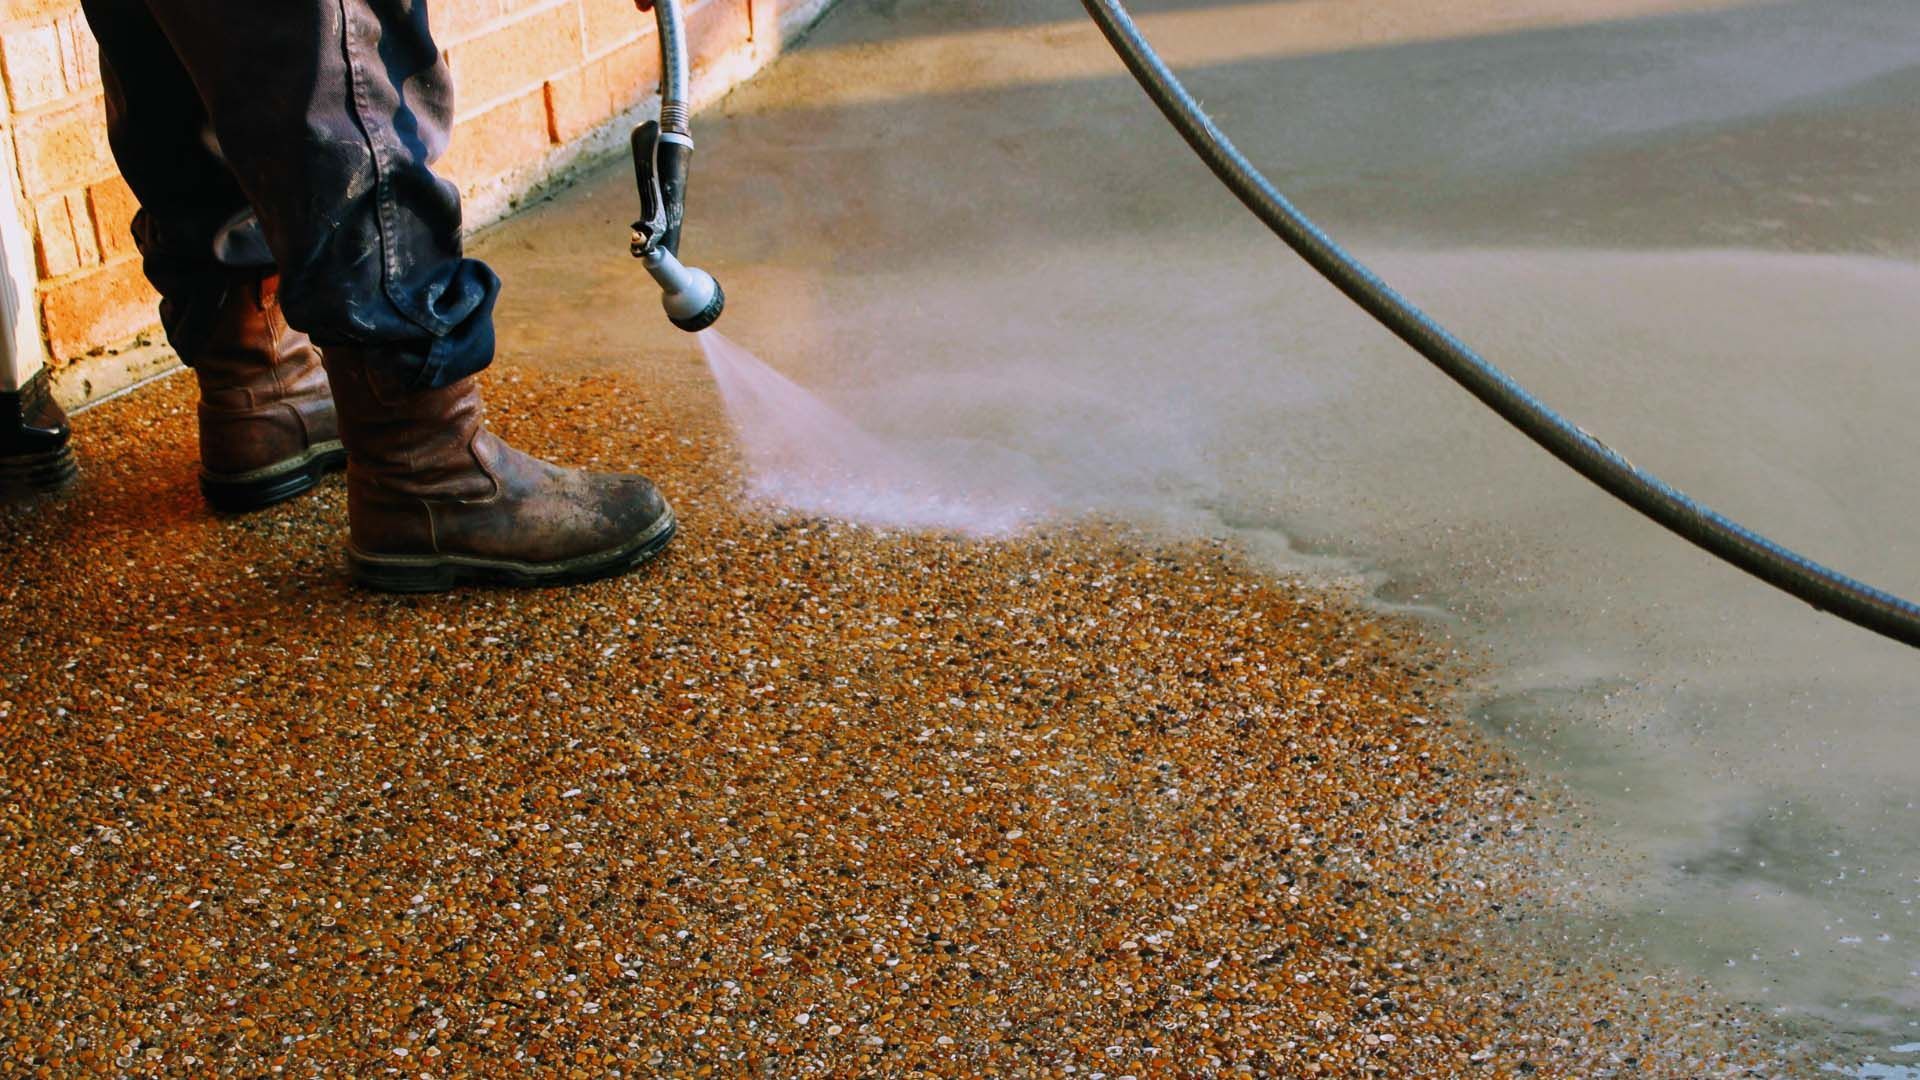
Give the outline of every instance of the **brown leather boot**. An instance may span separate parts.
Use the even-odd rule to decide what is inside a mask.
[[[514,450],[483,427],[481,396],[472,377],[436,390],[405,389],[391,373],[394,365],[377,351],[333,348],[324,357],[339,404],[347,448],[350,533],[349,563],[358,582],[375,588],[407,592],[441,591],[465,582],[519,585],[566,584],[627,572],[659,553],[675,534],[676,517],[657,489],[645,477],[563,469]]]
[[[200,386],[199,422],[202,491],[213,508],[234,513],[266,507],[313,488],[322,474],[345,464],[346,454],[339,436],[329,384],[318,351],[305,335],[287,327],[276,300],[277,277],[232,288],[217,312],[211,334],[190,360]]]

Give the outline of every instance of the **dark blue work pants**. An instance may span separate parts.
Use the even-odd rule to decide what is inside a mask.
[[[170,339],[189,364],[227,288],[277,270],[286,320],[320,344],[378,348],[416,386],[441,386],[486,367],[493,355],[492,311],[500,282],[484,263],[463,257],[458,191],[430,169],[447,144],[452,117],[452,88],[447,69],[430,35],[425,0],[84,0],[85,12],[101,48],[110,140],[116,159],[141,206],[133,230],[147,276],[163,297],[161,315]]]

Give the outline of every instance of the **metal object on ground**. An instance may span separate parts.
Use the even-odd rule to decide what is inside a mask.
[[[1442,371],[1543,448],[1617,498],[1689,542],[1813,606],[1907,645],[1920,647],[1920,606],[1830,569],[1702,505],[1630,461],[1544,404],[1362,265],[1300,211],[1231,142],[1150,45],[1120,0],[1081,0],[1134,77],[1206,165],[1263,222],[1327,280]]]
[[[663,306],[674,326],[693,333],[713,325],[724,311],[725,293],[707,271],[682,265],[678,257],[693,142],[689,129],[690,62],[679,0],[658,0],[655,6],[662,60],[661,106],[659,119],[636,126],[630,142],[641,203],[641,218],[633,224],[630,250],[663,289]]]

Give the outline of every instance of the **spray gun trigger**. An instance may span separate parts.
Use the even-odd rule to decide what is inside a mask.
[[[632,225],[631,253],[636,257],[642,257],[656,246],[668,231],[668,213],[656,163],[656,156],[660,135],[660,127],[657,121],[650,120],[637,126],[632,132],[630,142],[641,209],[641,218]]]

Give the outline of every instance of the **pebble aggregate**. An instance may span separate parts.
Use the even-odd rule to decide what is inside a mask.
[[[1447,661],[1420,630],[1303,583],[1261,575],[1219,544],[1159,540],[1113,524],[1057,525],[1009,542],[885,533],[748,506],[715,404],[688,391],[656,397],[611,376],[535,377],[507,362],[488,378],[495,426],[518,444],[570,464],[646,468],[677,503],[683,535],[645,572],[566,591],[472,591],[414,599],[357,592],[345,579],[342,482],[248,518],[210,515],[194,487],[192,381],[176,377],[79,418],[85,477],[73,493],[0,513],[0,1072],[15,1075],[793,1076],[1312,1077],[1760,1075],[1743,1015],[1680,986],[1620,976],[1600,962],[1485,946],[1502,921],[1548,898],[1523,854],[1537,809],[1523,778],[1455,713]]]

